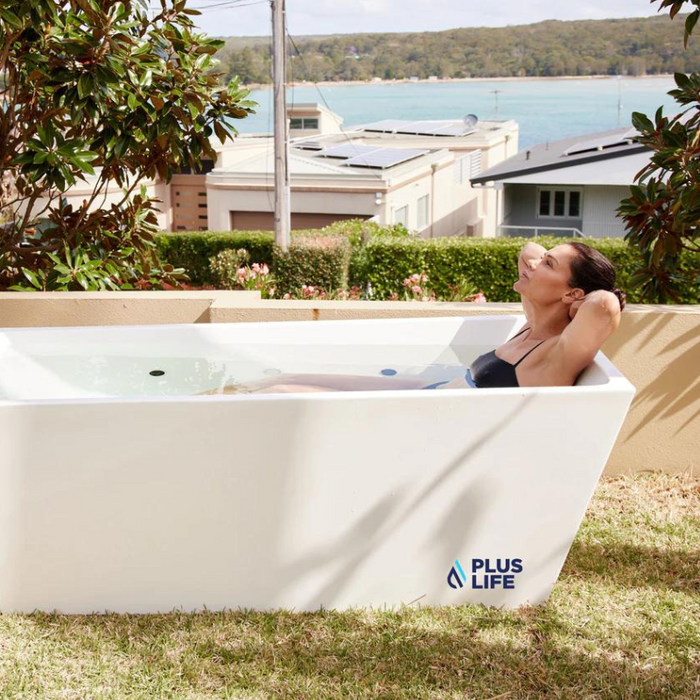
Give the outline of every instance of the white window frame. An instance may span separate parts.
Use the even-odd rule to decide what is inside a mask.
[[[538,187],[537,192],[535,206],[535,214],[537,219],[582,219],[583,215],[583,188],[571,187]],[[565,192],[565,214],[561,215],[554,214],[555,192]],[[540,206],[541,194],[544,190],[550,192],[549,214],[545,215],[540,213]],[[570,216],[570,194],[576,191],[579,195],[579,214],[576,216]]]
[[[393,224],[397,224],[402,223],[408,230],[409,226],[409,205],[407,204],[402,206],[395,209],[393,215],[394,220]],[[405,220],[399,221],[399,212],[403,211],[405,209]]]
[[[430,194],[425,194],[417,200],[417,229],[420,231],[424,229],[429,225],[430,207]]]
[[[319,129],[320,127],[320,122],[318,117],[290,117],[290,129],[298,130]],[[297,121],[301,122],[301,126],[292,126],[292,121],[297,122]]]

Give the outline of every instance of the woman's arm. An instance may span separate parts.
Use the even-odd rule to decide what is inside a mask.
[[[587,293],[583,299],[571,305],[570,316],[574,319],[563,331],[555,347],[550,350],[550,358],[559,362],[566,366],[582,369],[592,362],[603,343],[619,327],[621,312],[619,300],[614,293],[602,290]]]

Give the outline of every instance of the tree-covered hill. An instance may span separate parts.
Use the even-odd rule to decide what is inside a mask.
[[[534,24],[501,28],[465,28],[438,32],[335,35],[322,37],[299,37],[295,39],[301,58],[291,46],[290,79],[311,81],[389,79],[440,77],[564,76],[607,74],[638,75],[700,70],[700,43],[693,41],[685,52],[678,34],[678,23],[673,23],[666,14],[647,18],[571,21],[551,20]],[[270,37],[228,38],[218,55],[222,62],[220,68],[230,77],[238,74],[245,83],[270,83]]]

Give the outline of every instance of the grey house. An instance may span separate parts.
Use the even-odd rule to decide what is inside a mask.
[[[547,234],[569,237],[581,235],[593,237],[623,237],[625,232],[623,222],[615,214],[621,200],[629,196],[629,188],[638,172],[649,162],[651,152],[635,140],[639,133],[633,127],[618,129],[536,145],[484,171],[471,180],[472,185],[492,188],[497,191],[496,231],[484,232],[486,236],[525,236]]]

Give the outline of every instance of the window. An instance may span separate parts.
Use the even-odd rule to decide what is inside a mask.
[[[429,219],[429,196],[427,194],[417,200],[417,226],[418,230],[423,230],[428,225]]]
[[[482,151],[478,149],[468,154],[461,157],[454,162],[454,180],[455,184],[466,184],[473,178],[479,175],[482,169]]]
[[[290,129],[319,129],[319,118],[299,117],[301,118],[290,118]]]
[[[566,189],[538,189],[537,217],[580,218],[582,209],[582,194],[581,190]]]
[[[394,224],[403,224],[408,229],[408,205],[406,205],[394,211]]]
[[[470,158],[470,170],[471,168],[470,177],[472,178],[477,177],[480,173],[482,169],[482,152],[480,149],[472,152]]]
[[[469,178],[469,172],[471,164],[471,158],[469,154],[456,160],[454,164],[454,184],[464,184],[468,182]]]
[[[213,160],[204,158],[199,166],[193,170],[188,164],[183,164],[175,174],[206,174],[214,169],[215,164]]]

